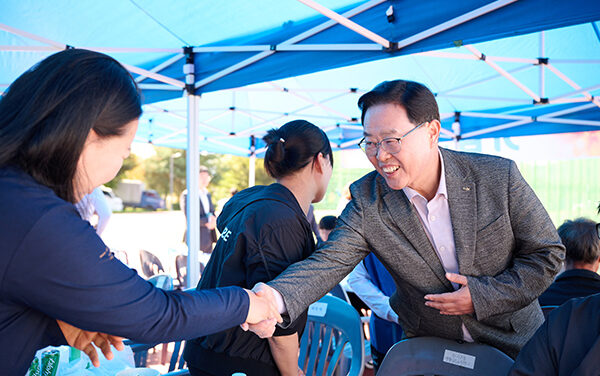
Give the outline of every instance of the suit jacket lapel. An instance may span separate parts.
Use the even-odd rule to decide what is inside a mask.
[[[463,274],[470,275],[475,249],[477,214],[476,186],[471,180],[466,172],[462,170],[459,162],[452,153],[440,147],[443,157],[445,170],[449,209],[453,230],[454,239],[459,268],[459,272]]]
[[[452,286],[445,277],[445,272],[441,263],[426,233],[417,211],[409,201],[405,194],[402,190],[393,190],[388,187],[384,181],[380,183],[386,185],[387,191],[383,197],[384,202],[391,217],[398,227],[414,248],[429,266],[433,272],[438,278],[448,289],[452,290]],[[379,176],[378,179],[383,179]]]

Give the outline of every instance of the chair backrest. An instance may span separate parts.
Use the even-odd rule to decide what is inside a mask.
[[[351,303],[348,295],[345,290],[344,290],[340,284],[338,284],[328,293],[331,295],[347,302],[347,303]]]
[[[556,308],[560,306],[554,305],[550,305],[548,306],[543,306],[541,307],[542,311],[543,314],[545,319],[547,319],[550,312],[554,310]]]
[[[155,275],[149,278],[148,281],[156,287],[165,290],[173,290],[173,279],[170,275],[164,274],[158,274],[160,275]]]
[[[319,376],[323,375],[330,376],[344,367],[345,357],[351,349],[350,363],[346,376],[361,376],[364,369],[364,341],[360,318],[357,312],[351,305],[336,297],[327,295],[311,305],[308,312],[308,320],[300,344],[299,367],[304,371],[306,376]]]
[[[148,278],[160,273],[164,273],[164,269],[162,264],[159,258],[153,254],[149,252],[144,250],[139,250],[140,258],[140,262],[143,274]]]
[[[478,375],[494,376],[499,375],[506,376],[514,362],[510,357],[494,347],[482,344],[461,342],[437,337],[417,337],[404,340],[394,345],[388,352],[379,369],[378,376],[439,375],[473,376]]]
[[[175,259],[176,273],[180,288],[187,288],[187,265],[188,255],[177,255]],[[205,266],[201,261],[199,264],[199,277],[201,277],[204,270]]]
[[[122,250],[113,250],[113,252],[116,258],[126,265],[129,265],[128,255],[126,251]]]
[[[185,346],[185,341],[178,341],[174,343],[174,347],[170,361],[168,372],[176,370],[180,370],[184,368],[185,360],[182,355],[183,355],[183,350]]]

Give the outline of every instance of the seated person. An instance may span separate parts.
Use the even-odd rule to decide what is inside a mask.
[[[557,278],[539,298],[540,306],[560,305],[572,298],[589,296],[600,292],[600,276],[597,272],[600,264],[600,239],[598,235],[595,222],[583,218],[572,220],[566,220],[558,229],[558,233],[566,249],[565,271],[561,274]]]
[[[389,349],[396,343],[402,339],[403,333],[402,329],[398,323],[398,316],[391,307],[389,301],[391,295],[396,291],[396,287],[393,278],[373,253],[371,253],[360,263],[355,268],[350,274],[348,278],[348,283],[355,293],[362,301],[366,303],[371,310],[370,324],[369,329],[370,333],[371,355],[376,373],[381,363]]]
[[[328,237],[331,232],[335,227],[337,219],[337,217],[330,215],[321,218],[318,225],[319,233],[320,237],[323,242],[327,241]]]
[[[536,375],[597,375],[599,371],[598,364],[600,357],[600,322],[598,314],[600,310],[600,293],[588,297],[572,299],[553,311],[527,344],[521,350],[509,374],[513,376]]]

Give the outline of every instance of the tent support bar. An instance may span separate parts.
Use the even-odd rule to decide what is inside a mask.
[[[170,66],[184,57],[185,55],[181,53],[180,53],[160,64],[151,69],[150,72],[155,73],[160,71]],[[145,76],[141,76],[136,78],[136,82],[140,83],[142,81],[148,77]]]
[[[313,99],[297,93],[291,92],[287,92],[291,95],[292,95],[309,103],[316,107],[320,108],[326,111],[327,112],[334,114],[343,118],[348,121],[352,119],[347,116],[347,115],[331,108],[322,104],[323,103],[313,100]],[[286,90],[282,87],[271,82],[270,85],[274,87],[279,88],[283,91],[285,91]]]
[[[305,106],[288,113],[280,113],[280,115],[268,120],[268,121],[273,122],[285,117],[293,115],[310,108],[314,106],[312,105]],[[238,133],[238,135],[247,135],[263,127],[265,123],[260,123],[253,127],[245,130]],[[342,93],[337,95],[327,98],[321,101],[321,104],[340,97],[345,95],[348,93]],[[344,114],[343,118],[345,119],[346,117]]]
[[[545,98],[545,64],[539,64],[539,86],[540,96],[541,98]],[[541,31],[539,35],[539,56],[541,57],[545,57],[545,35],[544,31]]]
[[[530,117],[526,120],[522,120],[516,121],[493,127],[487,128],[482,130],[465,133],[462,135],[461,139],[465,139],[470,138],[481,135],[491,133],[502,130],[511,128],[530,123],[533,121]]]
[[[419,33],[398,42],[397,47],[399,49],[415,43],[466,22],[515,2],[516,0],[498,0],[460,16]]]
[[[491,67],[518,87],[531,97],[537,102],[540,102],[540,97],[538,96],[528,88],[520,82],[510,74],[500,67],[495,63],[491,61],[487,61],[484,55],[471,45],[465,45],[464,47],[471,51],[474,55],[478,57]]]
[[[188,271],[187,288],[191,288],[197,285],[199,278],[199,265],[200,235],[199,231],[200,221],[199,194],[199,139],[198,114],[197,110],[199,97],[195,95],[187,95],[188,110],[188,115],[187,154],[186,175],[188,195],[187,196],[187,228],[188,262],[187,269]]]
[[[276,51],[382,51],[382,46],[375,43],[348,43],[346,44],[304,44],[300,45],[290,44],[280,44],[275,46]],[[247,46],[224,46],[194,47],[193,49],[194,53],[232,52],[261,52],[274,50],[272,45],[249,45]]]
[[[171,78],[166,76],[155,73],[149,71],[132,65],[127,64],[120,62],[124,67],[130,71],[153,79],[159,81],[169,84],[176,87],[182,88],[186,87],[185,86],[184,82],[177,80]]]
[[[221,78],[227,75],[272,55],[272,54],[276,52],[271,50],[262,52],[245,60],[201,80],[195,83],[195,87],[196,89]],[[281,43],[279,46],[292,45],[317,34],[336,24],[334,21],[327,21],[327,22],[312,28],[304,32]],[[374,0],[361,5],[343,14],[344,17],[351,17],[364,11],[385,1],[386,0]]]
[[[438,96],[450,93],[454,91],[460,90],[490,81],[502,76],[498,73],[475,81],[469,82],[465,84],[440,92],[437,93]],[[512,74],[525,70],[530,69],[533,67],[530,65],[526,65],[507,71]]]
[[[181,91],[181,88],[166,84],[140,84],[137,86],[141,89],[148,90],[158,90],[163,91],[161,90],[174,91]],[[143,77],[144,79],[147,77],[143,76],[138,77],[138,78]]]
[[[359,25],[347,18],[330,9],[319,4],[312,0],[297,0],[327,17],[355,32],[376,43],[377,43],[386,48],[390,48],[390,41],[371,31]]]
[[[578,85],[564,74],[557,69],[557,68],[550,64],[547,64],[548,69],[551,71],[562,80],[572,87],[576,90],[580,90],[582,88]],[[592,96],[589,92],[585,91],[582,91],[581,94],[585,96],[588,100],[592,101]]]
[[[54,47],[59,50],[67,49],[67,45],[30,33],[22,30],[17,29],[13,27],[0,23],[0,29],[13,34],[43,43]]]
[[[485,118],[494,119],[518,120],[524,120],[531,119],[531,116],[513,115],[497,114],[489,113],[467,112],[461,112],[461,115],[467,117]]]
[[[579,125],[584,126],[595,126],[600,127],[600,121],[569,119],[556,118],[550,117],[542,116],[537,118],[537,121],[542,122],[556,123],[563,124]]]
[[[600,88],[600,83],[599,85],[595,85],[590,87],[585,88],[581,88],[577,90],[561,95],[551,99],[549,100],[552,102],[556,101],[556,100],[572,96],[580,93],[592,91],[597,89]]]

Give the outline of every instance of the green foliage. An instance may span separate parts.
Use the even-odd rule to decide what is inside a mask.
[[[122,168],[116,178],[106,185],[114,188],[122,178],[137,179],[144,181],[147,189],[155,189],[163,198],[169,194],[170,157],[176,153],[181,153],[181,156],[173,158],[173,187],[174,205],[182,191],[186,189],[186,151],[161,147],[154,147],[156,154],[146,159],[140,161],[133,155],[126,159]],[[240,190],[248,188],[249,158],[229,155],[208,154],[200,156],[200,165],[206,166],[212,174],[212,179],[209,189],[212,194],[214,203],[221,199],[229,197],[231,188]],[[274,180],[267,175],[264,169],[262,159],[256,159],[255,167],[256,185],[270,185]]]

